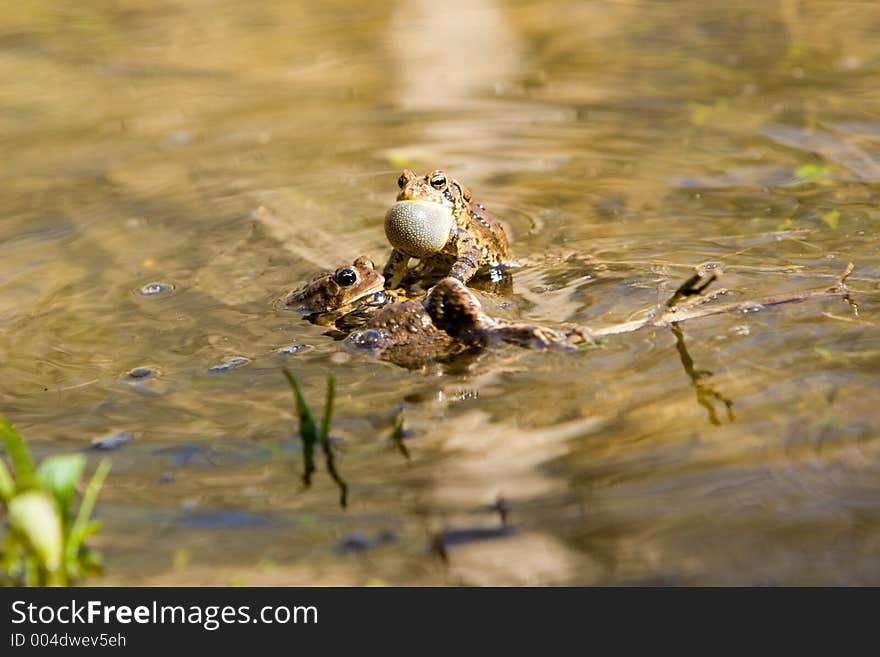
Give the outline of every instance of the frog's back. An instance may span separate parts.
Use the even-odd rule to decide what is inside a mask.
[[[481,269],[503,265],[509,258],[509,244],[504,226],[493,214],[480,204],[475,204],[470,211],[469,231],[474,237],[480,249],[481,260],[478,264]]]
[[[410,369],[419,368],[430,362],[441,361],[449,357],[457,351],[455,342],[450,335],[435,326],[423,304],[417,301],[407,301],[393,304],[384,308],[368,322],[365,329],[351,334],[346,340],[346,345],[356,351],[366,352],[376,357]]]

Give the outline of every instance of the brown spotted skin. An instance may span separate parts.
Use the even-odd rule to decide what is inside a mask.
[[[445,306],[449,305],[449,318],[442,321],[442,329],[435,326],[425,304],[426,294],[422,293],[419,299],[410,300],[403,289],[383,290],[383,279],[367,256],[361,256],[350,265],[343,265],[334,270],[321,273],[285,299],[284,307],[303,313],[313,323],[335,327],[346,333],[362,327],[378,314],[369,327],[381,331],[382,341],[376,343],[376,349],[394,348],[401,354],[408,350],[419,350],[423,353],[438,353],[451,345],[450,335],[465,331],[473,325],[469,314],[479,311],[479,302],[459,283],[463,291],[445,286],[436,286],[430,307],[437,317],[443,317]],[[453,299],[460,297],[460,306],[468,309],[453,316]],[[350,285],[340,285],[340,278],[347,282],[342,274],[355,279]],[[455,329],[461,323],[461,332]]]
[[[450,277],[437,284],[426,298],[424,303],[435,325],[449,334],[454,338],[472,344],[485,345],[490,339],[498,340],[531,348],[547,348],[553,346],[570,346],[569,335],[544,327],[520,323],[488,316],[483,310],[478,298],[462,283],[456,279]]]
[[[303,314],[312,323],[325,326],[334,326],[344,334],[364,325],[370,317],[383,306],[406,298],[402,290],[385,290],[383,278],[369,258],[361,256],[350,265],[343,265],[334,270],[322,273],[285,298],[283,304],[285,308]]]
[[[444,362],[467,350],[467,346],[457,342],[454,338],[435,325],[422,302],[416,301],[407,301],[386,306],[369,321],[364,330],[350,334],[346,339],[347,345],[356,350],[365,351],[375,357],[409,369],[418,369],[432,362]]]
[[[291,293],[284,301],[285,308],[306,314],[342,310],[347,306],[372,293],[384,288],[384,278],[376,271],[372,262],[365,256],[361,256],[350,265],[342,265],[333,271],[323,273],[307,283],[302,288]]]
[[[433,322],[436,326],[456,339],[474,343],[484,343],[488,332],[495,326],[496,322],[483,312],[481,304],[475,295],[458,279],[448,277],[436,285],[425,298],[424,304]]]
[[[434,276],[449,276],[466,283],[479,271],[498,267],[508,259],[508,240],[502,224],[480,204],[474,202],[470,191],[440,168],[420,177],[406,168],[398,179],[399,192],[396,201],[418,200],[438,203],[452,209],[455,223],[445,246],[435,255],[421,259],[420,271],[426,274],[430,272]],[[396,288],[403,282],[411,256],[394,248],[383,270],[387,288]]]
[[[447,362],[467,353],[477,352],[495,340],[532,348],[569,347],[568,335],[541,327],[494,319],[485,314],[478,299],[460,280],[449,277],[439,282],[422,301],[409,301],[386,305],[369,320],[363,330],[350,334],[346,340],[347,346],[358,351],[365,351],[378,358],[411,369],[418,369],[432,362]]]

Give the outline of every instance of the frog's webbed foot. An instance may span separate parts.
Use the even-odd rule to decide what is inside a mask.
[[[465,231],[458,231],[453,238],[453,244],[456,254],[456,260],[450,271],[449,276],[466,284],[477,272],[481,258],[481,251],[476,241],[472,235]]]
[[[407,273],[407,269],[410,257],[397,249],[393,249],[386,264],[383,269],[384,285],[385,289],[394,289],[399,287],[404,277]]]

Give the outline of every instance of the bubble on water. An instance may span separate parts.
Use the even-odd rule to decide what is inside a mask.
[[[222,362],[209,368],[209,372],[216,374],[222,374],[232,370],[249,364],[252,361],[246,357],[234,356],[230,357],[224,358]]]
[[[733,327],[731,330],[732,333],[739,336],[748,336],[750,333],[750,329],[749,325],[745,324],[741,324]]]
[[[743,314],[756,313],[764,309],[764,305],[757,303],[748,303],[741,305],[739,309]]]
[[[143,296],[157,296],[170,293],[174,290],[174,286],[175,285],[161,282],[151,282],[139,288],[138,292]]]

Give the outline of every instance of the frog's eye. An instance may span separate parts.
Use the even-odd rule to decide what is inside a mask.
[[[441,173],[432,175],[429,181],[432,187],[438,190],[441,190],[445,188],[447,184],[447,180],[445,175]]]
[[[406,183],[406,179],[405,175],[401,174],[401,175],[398,179],[397,183],[399,187],[399,188],[403,189]]]
[[[357,273],[353,268],[347,267],[336,272],[335,279],[340,286],[347,287],[356,283],[358,278]]]

